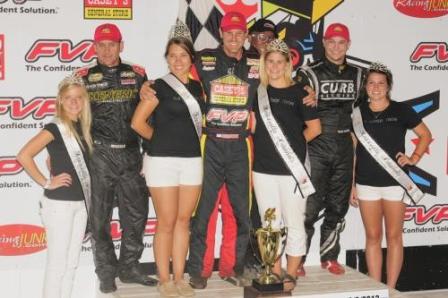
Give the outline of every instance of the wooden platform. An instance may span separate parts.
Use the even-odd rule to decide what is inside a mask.
[[[350,268],[346,268],[346,274],[340,276],[336,276],[331,274],[317,266],[306,267],[307,276],[298,280],[298,284],[293,293],[292,297],[307,298],[353,298],[357,297],[392,298],[404,298],[411,297],[397,291],[389,291],[386,285],[379,283],[360,273]],[[209,281],[207,288],[203,290],[196,290],[196,297],[230,298],[237,297],[243,297],[243,288],[239,288],[221,280],[215,273]],[[127,298],[141,298],[160,297],[156,287],[147,287],[131,284],[122,284],[117,280],[118,291],[114,293],[105,295],[101,293],[97,290],[96,298],[110,298],[114,297]]]

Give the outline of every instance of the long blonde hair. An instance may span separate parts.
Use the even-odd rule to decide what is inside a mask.
[[[71,134],[75,137],[81,147],[81,148],[85,150],[83,143],[80,136],[74,126],[72,121],[66,114],[63,108],[62,103],[63,98],[66,93],[71,89],[77,87],[82,90],[83,105],[78,121],[80,122],[81,130],[85,142],[87,146],[88,152],[91,154],[93,150],[93,142],[90,129],[92,120],[89,98],[88,93],[84,84],[81,78],[75,75],[72,75],[65,78],[59,83],[58,88],[58,92],[56,100],[56,115],[60,120],[68,129]]]
[[[286,44],[282,41],[275,39],[267,45],[265,53],[261,56],[260,61],[260,67],[259,71],[260,75],[260,82],[263,86],[267,86],[269,83],[269,79],[266,70],[266,65],[265,67],[267,57],[272,53],[277,52],[281,54],[285,58],[287,63],[287,67],[284,76],[285,80],[290,85],[294,84],[292,77],[292,69],[293,71],[292,58],[289,49]]]

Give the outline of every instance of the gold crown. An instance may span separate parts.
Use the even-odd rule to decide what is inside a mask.
[[[374,62],[370,65],[369,70],[370,71],[375,71],[387,74],[391,74],[391,72],[386,65],[380,62]]]
[[[178,38],[183,38],[188,40],[193,43],[190,31],[186,24],[185,24],[181,21],[178,18],[176,21],[176,24],[171,28],[169,36],[169,39]]]
[[[69,85],[76,85],[85,86],[83,81],[82,78],[75,74],[71,74],[71,75],[65,77],[58,85],[58,89],[60,90],[65,87]]]
[[[273,40],[267,44],[266,49],[268,52],[272,52],[277,51],[282,52],[286,54],[290,54],[290,50],[287,44],[282,40],[278,39],[275,39]]]

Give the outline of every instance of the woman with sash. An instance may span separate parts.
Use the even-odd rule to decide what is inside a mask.
[[[144,148],[145,152],[143,170],[151,195],[157,218],[157,226],[154,238],[154,255],[159,277],[159,292],[164,297],[193,296],[194,292],[190,285],[184,280],[184,268],[189,245],[189,224],[200,193],[202,181],[202,163],[199,140],[202,125],[203,91],[200,83],[189,78],[190,69],[194,60],[194,50],[188,30],[185,25],[178,22],[166,47],[165,56],[167,61],[170,74],[156,80],[151,87],[156,91],[157,98],[142,99],[135,112],[130,126],[144,138]],[[173,278],[170,277],[170,262],[172,260]]]
[[[306,144],[321,133],[321,128],[315,107],[304,106],[302,99],[307,95],[302,84],[292,80],[292,64],[290,51],[288,47],[283,41],[276,39],[269,43],[265,52],[260,61],[260,77],[261,83],[258,89],[258,97],[254,105],[256,128],[254,134],[254,155],[253,176],[254,188],[261,218],[263,219],[267,208],[275,208],[276,219],[273,223],[273,228],[279,228],[282,221],[287,228],[287,237],[285,250],[287,257],[287,266],[286,273],[283,277],[284,289],[291,290],[295,287],[297,272],[302,256],[306,254],[306,234],[304,228],[304,222],[306,199],[314,190],[309,178],[309,169],[305,164],[307,154],[306,149]],[[281,276],[281,265],[279,259],[272,270],[277,275]]]
[[[33,180],[44,189],[44,196],[40,202],[40,213],[45,228],[47,240],[47,256],[43,292],[43,298],[67,298],[71,297],[73,282],[86,229],[90,196],[90,178],[86,160],[92,151],[92,139],[90,133],[91,118],[90,105],[86,89],[82,80],[75,76],[69,76],[60,83],[56,100],[56,116],[53,122],[46,124],[42,130],[25,145],[17,155],[17,159]],[[51,168],[50,176],[46,177],[39,168],[34,159],[45,147],[48,151]]]
[[[382,270],[382,257],[383,219],[385,223],[387,250],[386,270],[387,274],[387,285],[394,289],[401,270],[403,259],[403,246],[402,233],[405,209],[405,202],[411,200],[416,204],[424,195],[406,174],[406,167],[416,165],[425,153],[431,141],[431,133],[418,114],[408,104],[391,100],[390,93],[393,82],[392,74],[386,66],[380,63],[373,63],[367,73],[364,85],[369,100],[361,103],[355,108],[353,114],[353,127],[358,140],[356,151],[355,184],[352,194],[351,203],[355,208],[359,206],[366,233],[366,258],[369,276],[376,280],[381,282]],[[419,138],[416,147],[411,155],[405,155],[405,135],[410,128]]]

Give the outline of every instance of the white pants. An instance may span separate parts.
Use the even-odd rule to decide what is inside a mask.
[[[296,183],[293,177],[289,175],[272,175],[253,172],[253,180],[255,193],[261,219],[264,226],[264,213],[269,208],[276,208],[276,218],[273,224],[273,228],[279,228],[282,222],[288,229],[287,241],[285,251],[288,256],[302,256],[306,254],[306,234],[304,226],[306,202],[301,196],[299,190],[296,190]]]
[[[44,197],[41,201],[41,217],[46,230],[47,244],[47,258],[43,291],[43,298],[70,298],[72,290],[75,271],[78,265],[79,257],[87,223],[87,214],[84,201],[66,201],[54,200]]]

